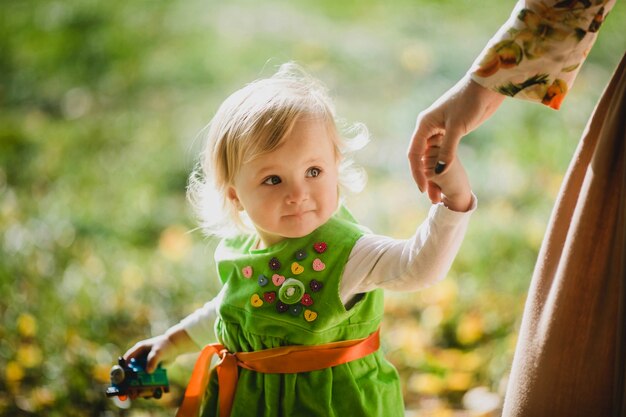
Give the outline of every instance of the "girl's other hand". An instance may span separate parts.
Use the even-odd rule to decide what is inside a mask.
[[[140,356],[147,355],[147,364],[146,371],[151,374],[156,368],[159,363],[167,363],[173,361],[181,354],[196,351],[198,347],[183,328],[177,325],[168,330],[165,334],[141,341],[137,343],[126,352],[123,356],[126,361]]]

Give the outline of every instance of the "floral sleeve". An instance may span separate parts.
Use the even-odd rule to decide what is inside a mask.
[[[559,108],[597,36],[597,32],[616,0],[547,0],[543,1],[531,0],[519,0],[510,18],[491,40],[475,62],[470,71],[473,80],[485,87],[508,96],[539,102],[555,109]]]

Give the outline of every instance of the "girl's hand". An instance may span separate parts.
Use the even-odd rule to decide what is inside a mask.
[[[186,331],[177,325],[168,330],[165,334],[138,342],[123,355],[124,359],[128,361],[132,358],[147,355],[147,364],[146,371],[151,374],[161,362],[167,363],[172,361],[181,354],[191,352],[197,350],[197,346],[189,336]]]
[[[464,212],[469,210],[472,205],[472,200],[471,187],[466,172],[459,159],[455,157],[449,165],[446,171],[440,174],[435,174],[435,168],[437,164],[443,140],[443,135],[436,135],[429,138],[426,143],[426,148],[422,159],[423,173],[428,182],[426,188],[429,198],[433,204],[443,202],[446,207],[453,211]]]

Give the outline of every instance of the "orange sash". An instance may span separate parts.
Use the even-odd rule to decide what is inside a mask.
[[[213,354],[217,354],[221,360],[216,364],[219,387],[219,417],[229,417],[236,388],[238,376],[238,367],[264,373],[298,373],[319,370],[343,364],[366,356],[378,350],[379,346],[379,329],[366,338],[311,346],[289,346],[250,352],[231,353],[221,344],[211,344],[204,347],[197,360],[181,406],[175,417],[197,417],[201,403],[208,381],[210,362]]]

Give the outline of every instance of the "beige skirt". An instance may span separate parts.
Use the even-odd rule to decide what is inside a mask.
[[[624,380],[626,375],[626,187],[626,59],[625,55],[595,109],[582,137],[561,188],[537,262],[527,300],[505,400],[503,417],[563,417],[626,416],[626,393]]]

